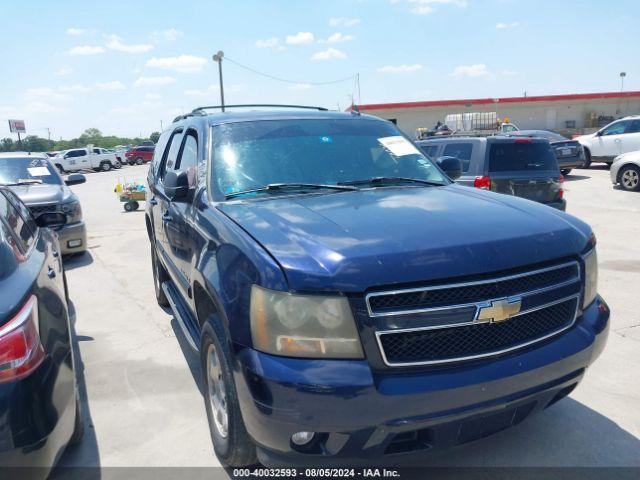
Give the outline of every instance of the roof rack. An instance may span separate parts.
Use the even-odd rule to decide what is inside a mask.
[[[230,108],[245,108],[249,107],[266,108],[285,108],[302,109],[322,111],[328,111],[326,107],[298,105],[282,104],[233,104],[231,105],[227,105],[203,106],[193,109],[192,112],[175,117],[172,123],[185,119],[189,117],[198,115],[199,116],[206,115],[205,110],[219,109],[223,111]]]

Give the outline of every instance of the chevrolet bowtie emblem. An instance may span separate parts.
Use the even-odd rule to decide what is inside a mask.
[[[521,306],[521,298],[513,298],[509,299],[505,298],[503,299],[491,301],[487,306],[480,307],[476,321],[477,322],[485,322],[498,323],[506,320],[520,312]]]

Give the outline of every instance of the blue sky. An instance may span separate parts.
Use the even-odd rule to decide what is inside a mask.
[[[218,104],[217,70],[210,56],[220,48],[231,59],[258,70],[299,83],[288,84],[258,76],[227,62],[223,64],[227,103],[301,103],[346,108],[354,91],[354,81],[318,86],[309,84],[353,76],[359,72],[362,103],[507,96],[610,91],[620,90],[619,71],[626,71],[625,90],[640,90],[640,64],[638,60],[640,4],[637,0],[600,1],[450,0],[389,0],[261,1],[257,0],[164,2],[160,1],[37,1],[3,2],[0,8],[0,35],[3,69],[0,87],[0,137],[9,136],[6,118],[25,118],[28,133],[46,136],[49,127],[53,138],[78,136],[85,128],[96,127],[106,134],[147,135],[180,113],[202,104]]]

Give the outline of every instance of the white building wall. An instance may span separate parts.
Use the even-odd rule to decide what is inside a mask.
[[[620,99],[606,99],[542,102],[498,103],[483,105],[432,107],[424,107],[393,109],[363,110],[363,113],[374,115],[386,119],[395,119],[400,129],[410,137],[414,137],[416,129],[420,127],[433,127],[437,121],[443,121],[446,115],[452,113],[477,112],[487,112],[496,111],[501,119],[508,118],[521,129],[535,129],[554,130],[569,134],[581,132],[588,129],[588,118],[593,114],[618,118],[629,115],[640,114],[640,98],[624,98]],[[575,121],[576,126],[575,130],[566,129],[566,121]]]

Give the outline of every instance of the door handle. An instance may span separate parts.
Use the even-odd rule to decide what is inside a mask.
[[[48,267],[48,272],[47,274],[50,279],[52,279],[56,277],[56,273],[54,269],[50,267]]]
[[[156,206],[158,203],[156,199],[154,198],[156,197],[152,197],[149,201],[149,202],[152,206]]]
[[[162,220],[165,222],[169,222],[172,221],[172,218],[170,214],[166,213],[165,212],[162,216]]]

